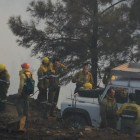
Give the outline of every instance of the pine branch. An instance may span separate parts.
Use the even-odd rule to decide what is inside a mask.
[[[100,13],[100,15],[104,14],[104,13],[116,5],[122,2],[126,1],[128,0],[121,0],[113,4],[109,7]]]

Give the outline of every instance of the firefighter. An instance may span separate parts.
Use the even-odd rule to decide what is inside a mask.
[[[19,117],[20,116],[26,116],[26,119],[28,119],[29,105],[29,95],[26,90],[27,79],[30,78],[34,79],[33,78],[33,76],[30,70],[30,65],[27,63],[23,63],[21,66],[22,70],[20,72],[19,70],[20,82],[18,92],[18,96],[16,104],[17,109]]]
[[[104,76],[102,81],[106,88],[107,84],[111,81],[109,80],[115,80],[115,76],[113,76],[115,75],[111,76],[111,70],[114,66],[114,63],[111,62],[110,66],[108,66],[105,70]]]
[[[102,120],[101,124],[101,128],[103,128],[110,127],[116,129],[117,121],[117,117],[116,112],[118,109],[115,98],[114,99],[115,94],[115,90],[112,88],[110,88],[109,90],[108,88],[107,95],[103,100],[100,105],[100,115]]]
[[[135,137],[136,133],[136,129],[139,122],[140,116],[140,108],[135,102],[135,94],[131,93],[129,95],[129,103],[126,103],[121,106],[121,107],[117,112],[118,117],[119,117],[123,118],[121,120],[121,133],[124,134],[129,134],[129,136],[134,137]]]
[[[6,66],[4,64],[0,64],[0,113],[7,111],[6,110],[7,99],[7,95],[6,95],[8,91],[8,89],[10,85],[10,76],[7,70],[6,71]]]
[[[42,59],[42,64],[41,64],[39,69],[38,70],[37,74],[38,76],[38,85],[39,93],[37,98],[39,102],[40,103],[44,103],[42,102],[47,101],[47,90],[49,83],[49,79],[48,81],[47,77],[44,77],[47,75],[47,71],[49,66],[49,58],[45,57]]]
[[[86,83],[91,83],[89,84],[93,85],[93,79],[92,75],[88,70],[89,66],[88,68],[88,63],[84,63],[83,66],[83,70],[76,73],[72,79],[72,82],[75,83],[76,83],[76,87],[74,93],[77,93],[78,89],[84,85]]]
[[[60,87],[59,78],[63,73],[67,71],[67,67],[64,65],[60,63],[58,58],[54,58],[52,64],[51,62],[50,67],[48,71],[49,77],[49,87],[48,100],[48,104],[45,114],[48,110],[49,107],[50,109],[50,115],[51,117],[55,117],[53,113],[54,110],[57,104],[59,96]]]

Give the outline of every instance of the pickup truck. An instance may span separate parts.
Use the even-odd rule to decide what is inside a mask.
[[[82,93],[73,95],[70,97],[66,98],[66,100],[61,103],[61,116],[65,121],[66,126],[69,127],[73,127],[77,129],[83,129],[87,125],[96,127],[100,127],[101,120],[100,113],[100,102],[105,98],[107,91],[112,86],[115,90],[116,95],[115,96],[116,102],[118,106],[118,109],[124,103],[128,102],[128,97],[129,93],[135,93],[136,95],[136,103],[140,105],[140,66],[139,64],[131,63],[127,63],[123,65],[122,65],[111,70],[111,75],[115,75],[115,80],[111,81],[110,82],[106,87],[105,89],[101,88],[90,91],[93,93],[87,93],[88,95],[86,98],[86,94]],[[121,118],[120,118],[117,124],[117,129],[120,130],[120,122]],[[140,125],[139,123],[137,130],[140,130]]]

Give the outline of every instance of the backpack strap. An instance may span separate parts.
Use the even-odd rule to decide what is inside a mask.
[[[28,77],[25,71],[24,73],[25,75],[28,80]],[[31,75],[31,79],[32,77],[32,73],[30,73]]]

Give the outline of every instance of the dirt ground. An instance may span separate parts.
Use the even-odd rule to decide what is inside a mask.
[[[30,104],[30,115],[29,119],[26,123],[25,129],[26,127],[26,132],[16,132],[8,133],[7,130],[7,124],[16,117],[18,116],[17,113],[15,106],[13,105],[14,101],[15,100],[10,99],[7,101],[11,103],[9,104],[8,102],[6,113],[0,114],[0,140],[47,140],[45,139],[50,140],[132,140],[132,138],[130,138],[124,135],[122,135],[117,131],[109,128],[105,129],[101,129],[92,127],[86,127],[84,131],[76,130],[73,128],[67,129],[64,124],[63,121],[64,120],[59,120],[55,117],[56,118],[51,117],[47,120],[44,120],[42,117],[40,112],[37,108],[36,101],[33,99],[31,99]],[[60,113],[55,114],[58,116],[59,114]]]

